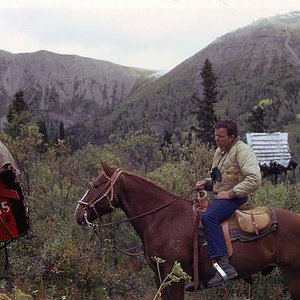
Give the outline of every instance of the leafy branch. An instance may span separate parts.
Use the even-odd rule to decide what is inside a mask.
[[[174,282],[178,282],[181,280],[186,280],[189,282],[191,281],[191,277],[185,272],[184,271],[181,266],[177,261],[175,261],[172,267],[172,271],[165,277],[163,281],[162,282],[159,265],[160,263],[164,263],[167,261],[163,259],[155,256],[151,258],[156,262],[157,266],[158,274],[160,282],[160,285],[153,299],[154,300],[161,296],[161,293],[164,288],[171,285]]]

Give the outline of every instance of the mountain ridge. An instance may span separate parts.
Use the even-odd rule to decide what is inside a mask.
[[[64,121],[66,127],[76,124],[78,119],[87,119],[94,115],[96,108],[104,113],[110,110],[114,105],[130,95],[132,91],[142,85],[155,71],[127,67],[101,60],[92,59],[76,55],[62,54],[58,54],[45,50],[41,50],[31,53],[21,53],[15,54],[5,51],[0,51],[0,110],[2,121],[5,117],[5,113],[9,104],[12,100],[14,94],[19,90],[24,90],[25,99],[30,108],[34,113],[43,115],[49,122],[57,121],[55,122]]]
[[[162,134],[167,130],[172,132],[178,139],[182,138],[182,132],[187,132],[196,122],[193,112],[195,105],[192,100],[192,94],[197,93],[201,97],[202,89],[200,71],[205,59],[209,59],[213,65],[217,80],[219,94],[216,110],[219,117],[230,117],[240,122],[242,130],[247,130],[247,117],[253,108],[260,103],[262,99],[271,99],[271,105],[267,109],[267,119],[270,125],[268,130],[277,130],[297,121],[300,115],[300,38],[298,33],[300,29],[300,11],[260,19],[248,25],[221,36],[165,74],[157,75],[156,71],[126,67],[103,61],[68,54],[62,55],[43,50],[30,54],[13,54],[0,50],[0,112],[3,117],[13,93],[19,88],[25,89],[25,98],[32,110],[40,114],[50,123],[64,121],[70,135],[79,139],[83,144],[89,142],[100,144],[106,142],[111,134],[124,135],[131,131],[146,128]],[[23,57],[32,59],[26,64]],[[20,67],[19,76],[14,75]]]
[[[249,113],[264,98],[272,99],[270,107],[268,107],[267,116],[270,125],[269,130],[278,130],[291,122],[296,121],[300,110],[299,92],[300,86],[300,38],[298,33],[300,29],[300,12],[295,12],[285,15],[279,15],[268,18],[263,18],[243,27],[222,36],[174,68],[166,74],[142,88],[135,91],[121,103],[117,105],[112,114],[99,118],[82,125],[84,131],[94,127],[93,121],[97,132],[90,133],[90,139],[97,143],[105,142],[109,134],[118,132],[123,134],[145,127],[150,127],[162,134],[166,130],[171,131],[178,137],[191,126],[196,124],[193,112],[195,103],[191,101],[193,93],[202,94],[200,71],[206,57],[210,60],[216,73],[219,94],[216,109],[219,117],[230,117],[239,121],[243,130],[247,130],[246,120]]]

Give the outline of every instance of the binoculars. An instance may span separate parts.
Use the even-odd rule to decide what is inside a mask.
[[[218,167],[214,167],[214,169],[213,167],[210,173],[211,178],[213,183],[216,183],[216,181],[222,181],[222,176],[220,170],[219,171]]]

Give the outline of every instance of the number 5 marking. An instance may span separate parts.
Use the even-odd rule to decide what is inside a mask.
[[[7,201],[3,202],[1,202],[0,207],[1,205],[0,210],[0,214],[4,213],[8,213],[10,210],[10,206],[9,206]]]

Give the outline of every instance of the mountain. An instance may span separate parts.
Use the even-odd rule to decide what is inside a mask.
[[[240,28],[221,37],[182,63],[165,75],[136,90],[126,99],[116,106],[110,114],[95,118],[71,128],[70,133],[96,143],[106,142],[108,136],[113,133],[124,134],[129,131],[147,127],[162,133],[166,130],[171,131],[178,137],[193,124],[195,124],[195,117],[193,113],[195,105],[190,98],[194,92],[202,93],[200,70],[206,58],[212,62],[215,73],[218,79],[218,101],[216,109],[219,117],[230,117],[238,120],[243,131],[247,130],[247,117],[254,106],[263,103],[267,103],[267,120],[270,131],[279,130],[288,125],[296,122],[300,116],[300,17],[300,12],[293,12],[287,14],[261,19],[247,26]]]
[[[196,124],[194,112],[195,104],[192,100],[193,92],[202,95],[202,89],[200,71],[205,59],[210,59],[217,77],[218,95],[216,110],[219,117],[230,117],[238,120],[243,132],[248,129],[247,118],[253,107],[259,104],[266,106],[266,119],[269,131],[286,130],[294,134],[294,139],[300,140],[300,131],[294,129],[299,127],[300,113],[300,11],[262,19],[224,35],[164,75],[156,76],[154,71],[126,67],[103,61],[71,55],[61,55],[45,51],[15,54],[0,50],[0,117],[3,123],[9,105],[15,92],[21,89],[24,91],[25,99],[33,113],[43,116],[49,127],[58,128],[59,121],[63,121],[68,135],[78,142],[78,146],[91,142],[97,144],[105,143],[111,134],[123,135],[131,131],[146,128],[163,134],[166,130],[173,133],[177,139],[184,138],[190,127]]]
[[[40,51],[33,53],[26,53],[14,54],[4,51],[0,51],[0,117],[3,123],[6,115],[8,106],[11,102],[15,93],[20,90],[24,91],[25,100],[34,114],[42,115],[49,124],[55,124],[63,121],[66,127],[72,126],[81,121],[97,116],[109,113],[114,106],[128,97],[136,89],[145,83],[154,73],[154,71],[126,67],[104,61],[72,55],[61,55],[45,51]]]

